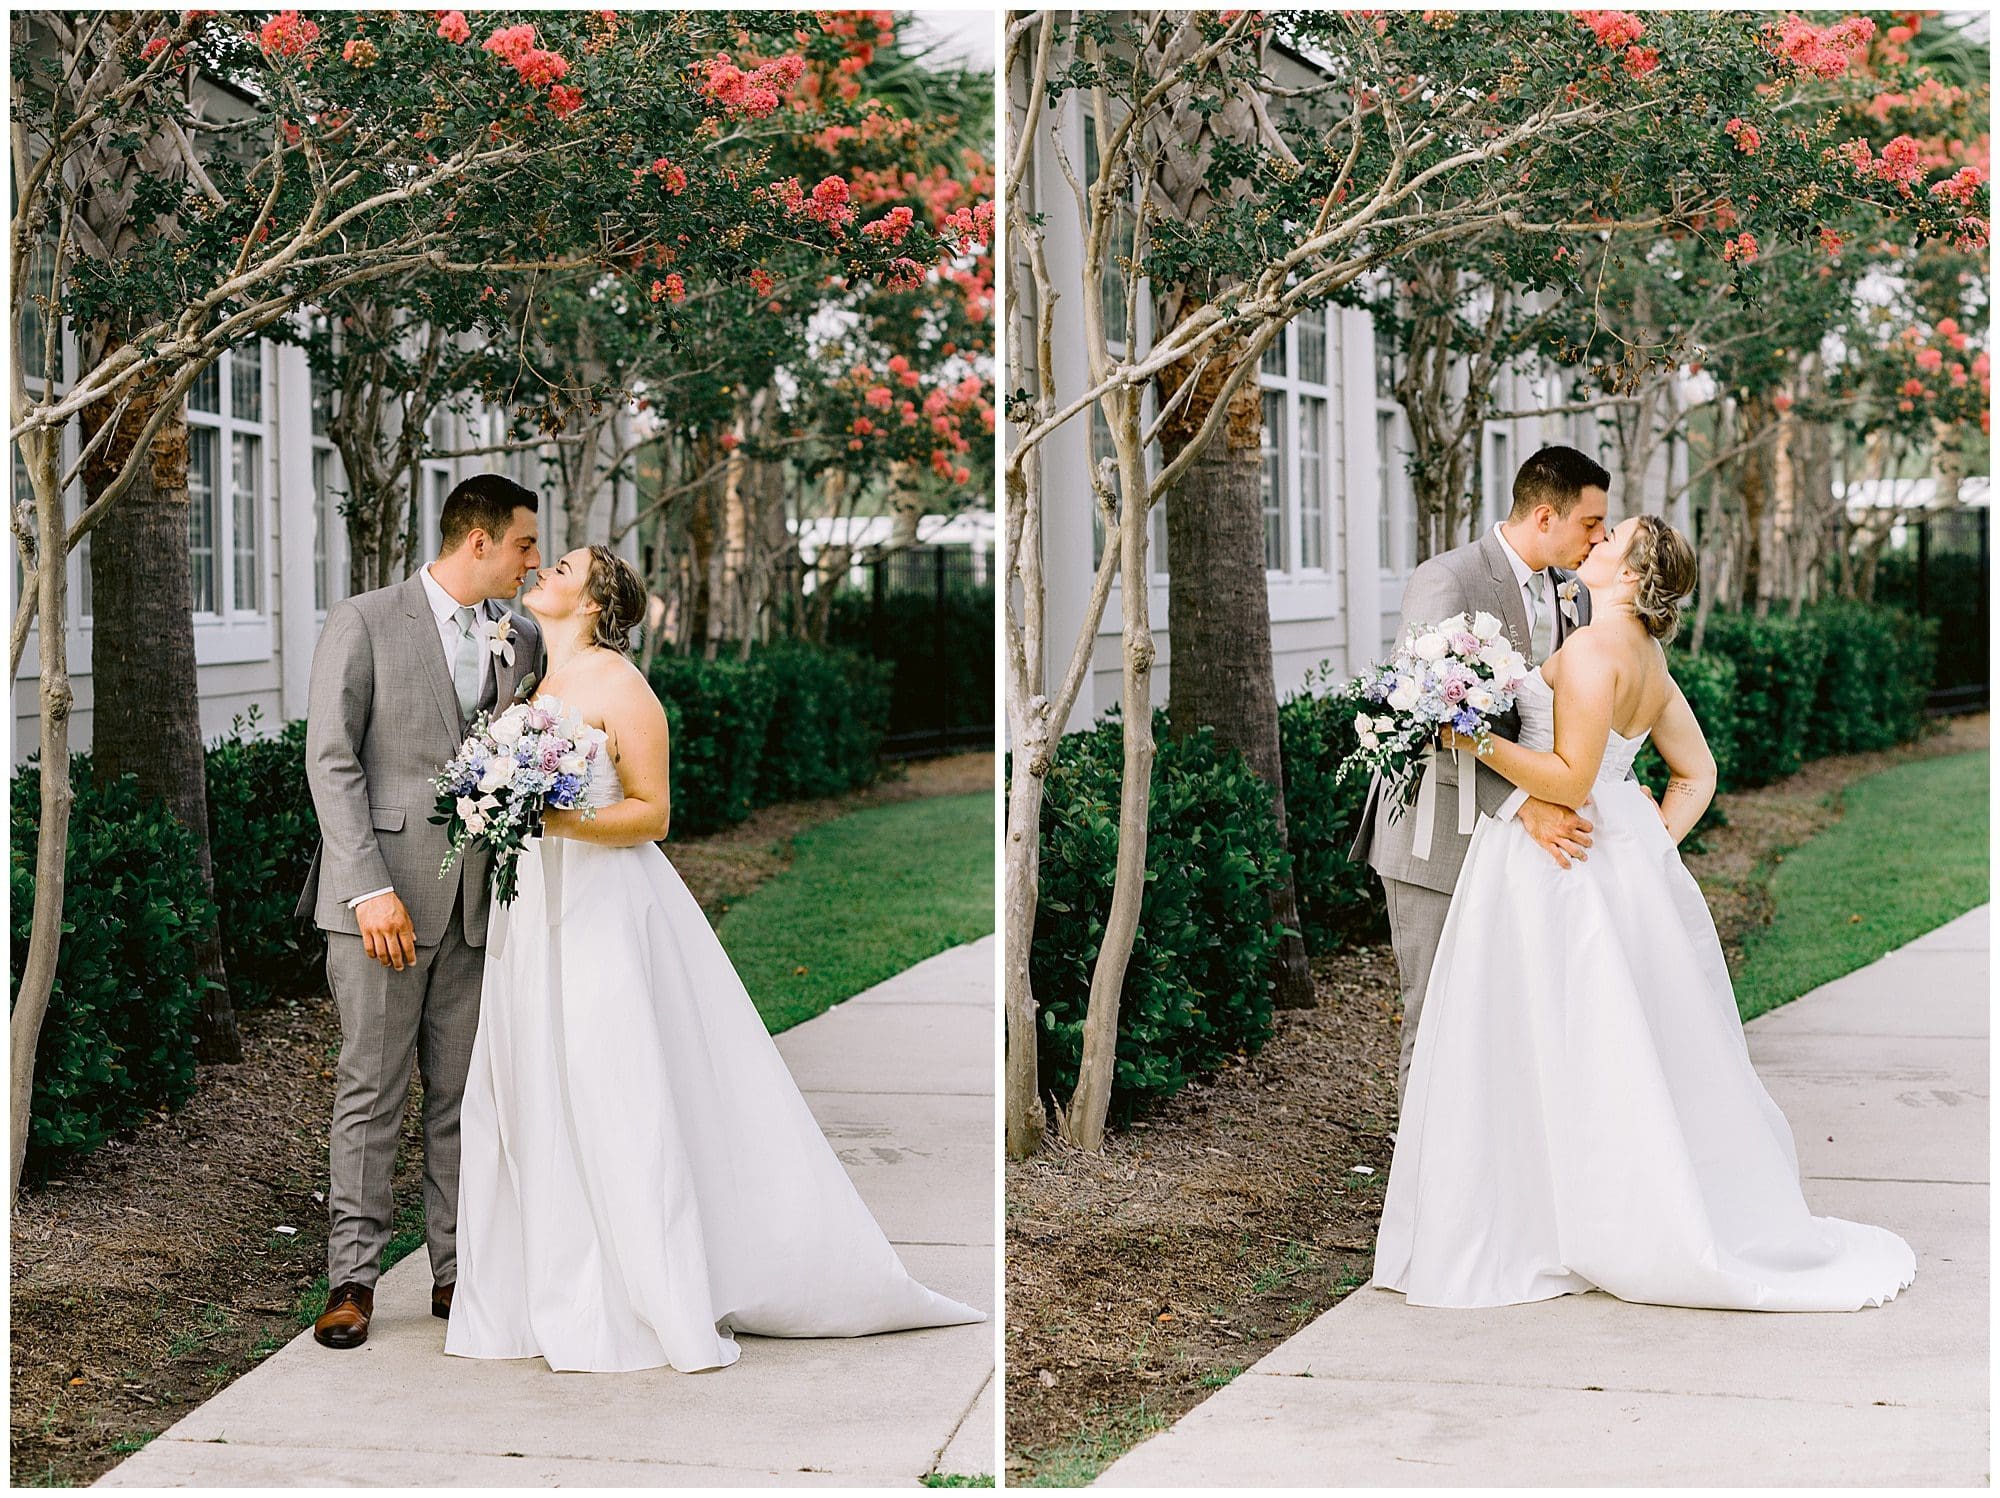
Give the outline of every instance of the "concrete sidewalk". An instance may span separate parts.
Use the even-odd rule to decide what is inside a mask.
[[[1911,1241],[1919,1261],[1916,1283],[1888,1306],[1847,1315],[1757,1315],[1629,1305],[1601,1293],[1486,1311],[1420,1309],[1373,1285],[1355,1292],[1170,1428],[1113,1464],[1099,1481],[1119,1486],[1987,1485],[1989,1462],[1988,1035],[1989,907],[1980,908],[1877,962],[1751,1023],[1748,1038],[1758,1070],[1795,1129],[1807,1199],[1816,1212],[1886,1225]]]
[[[420,1249],[382,1279],[370,1340],[359,1351],[329,1352],[303,1334],[100,1480],[104,1486],[559,1486],[914,1485],[929,1473],[990,1474],[996,1470],[995,1322],[854,1339],[796,1340],[744,1337],[741,1362],[719,1373],[553,1374],[538,1360],[477,1362],[443,1356],[444,1323],[429,1316],[427,1259]],[[786,1061],[869,1206],[913,1274],[940,1292],[990,1311],[994,1306],[994,937],[938,955],[778,1037]]]

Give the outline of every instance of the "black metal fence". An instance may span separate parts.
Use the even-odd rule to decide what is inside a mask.
[[[1939,621],[1937,670],[1928,706],[1934,715],[1986,711],[1990,705],[1990,509],[1980,506],[1913,517],[1907,524],[1908,540],[1903,548],[1884,557],[1876,572],[1875,599]]]
[[[989,573],[966,547],[912,547],[857,564],[831,602],[827,640],[895,663],[889,729],[883,752],[890,758],[920,758],[969,749],[990,748],[994,741],[994,593]]]

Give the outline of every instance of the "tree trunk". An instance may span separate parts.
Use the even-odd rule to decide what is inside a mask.
[[[1116,437],[1123,494],[1117,540],[1123,617],[1122,726],[1123,751],[1116,867],[1110,904],[1090,986],[1077,1084],[1058,1122],[1064,1138],[1079,1149],[1101,1150],[1115,1073],[1118,1024],[1123,982],[1136,936],[1144,896],[1152,770],[1156,748],[1152,732],[1151,679],[1155,650],[1149,615],[1146,494],[1150,488],[1136,440],[1136,413],[1120,416]],[[1123,398],[1136,407],[1136,393]]]
[[[25,434],[19,441],[34,492],[37,552],[34,582],[38,591],[41,772],[35,895],[29,945],[10,1017],[10,1202],[19,1195],[29,1129],[38,1038],[50,1003],[61,942],[68,836],[73,793],[69,770],[69,727],[73,694],[68,672],[66,623],[67,581],[65,534],[67,521],[60,491],[61,442],[59,430]]]
[[[1222,431],[1184,473],[1167,501],[1167,552],[1172,564],[1167,620],[1172,648],[1169,718],[1176,737],[1210,725],[1221,745],[1238,750],[1271,791],[1279,845],[1289,848],[1272,653],[1260,482],[1261,390],[1252,377],[1233,398]],[[1285,929],[1275,962],[1275,1003],[1282,1008],[1312,1007],[1316,994],[1302,938],[1294,882],[1289,872],[1271,899],[1273,915]],[[1228,371],[1209,375],[1163,438],[1170,463],[1199,429]]]
[[[1046,1118],[1038,1082],[1038,1021],[1031,975],[1031,951],[1039,891],[1039,827],[1046,780],[1035,770],[1029,745],[1015,744],[1007,809],[1004,905],[1006,1040],[1005,1062],[1006,1148],[1009,1158],[1022,1159],[1040,1150],[1046,1130]]]
[[[160,802],[195,838],[202,884],[212,900],[214,892],[193,627],[189,544],[188,431],[183,408],[168,417],[153,441],[150,457],[121,501],[108,509],[91,534],[92,593],[93,765],[101,781],[132,773],[143,797]],[[217,930],[204,941],[197,955],[205,993],[197,1021],[198,1058],[207,1063],[241,1061],[242,1053]],[[138,434],[154,414],[156,395],[141,391],[116,430],[84,468],[85,492],[94,500],[123,470]],[[113,402],[88,407],[81,424],[87,443],[111,414]],[[230,564],[218,553],[217,568]]]

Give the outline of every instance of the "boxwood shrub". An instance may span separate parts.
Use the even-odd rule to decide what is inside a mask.
[[[1365,775],[1338,781],[1338,766],[1357,748],[1351,717],[1325,695],[1313,695],[1316,687],[1336,688],[1323,668],[1307,681],[1307,690],[1283,703],[1278,715],[1293,876],[1304,940],[1309,951],[1316,954],[1386,937],[1387,927],[1381,884],[1370,867],[1347,856],[1369,789]]]
[[[248,1008],[324,989],[324,939],[312,924],[292,915],[320,835],[305,771],[305,721],[293,720],[275,737],[260,736],[260,714],[254,709],[206,751],[206,780],[212,865],[225,965],[234,1007]]]
[[[1261,1047],[1272,1028],[1272,964],[1280,933],[1268,904],[1287,864],[1277,842],[1268,790],[1236,753],[1219,751],[1208,729],[1173,740],[1160,713],[1148,825],[1147,872],[1136,939],[1123,983],[1111,1115],[1119,1123],[1219,1066],[1227,1056]],[[1040,1010],[1039,1063],[1043,1086],[1065,1102],[1076,1083],[1091,974],[1102,939],[1115,874],[1122,728],[1115,714],[1091,730],[1063,738],[1048,772],[1041,824],[1040,899],[1030,967]]]
[[[99,786],[86,756],[72,759],[73,802],[65,872],[64,927],[52,997],[38,1043],[26,1166],[31,1179],[42,1179],[155,1109],[176,1105],[192,1092],[195,1079],[195,1023],[201,992],[196,950],[214,928],[217,911],[202,888],[195,839],[161,805],[142,801],[131,776]],[[31,934],[39,824],[40,768],[32,762],[14,774],[10,800],[11,959],[16,981],[24,966]]]

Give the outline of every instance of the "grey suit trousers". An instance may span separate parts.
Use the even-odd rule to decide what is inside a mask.
[[[1398,1078],[1398,1099],[1406,1093],[1424,998],[1452,895],[1431,888],[1384,877],[1383,886],[1403,1001]]]
[[[360,936],[328,931],[327,970],[343,1033],[330,1134],[328,1277],[330,1287],[350,1282],[374,1286],[390,1235],[397,1147],[414,1061],[423,1080],[424,1192],[426,1235],[434,1281],[443,1285],[456,1280],[455,1237],[458,1193],[460,1112],[478,1020],[485,951],[466,942],[461,897],[438,943],[417,946],[415,963],[398,972],[367,956]]]

